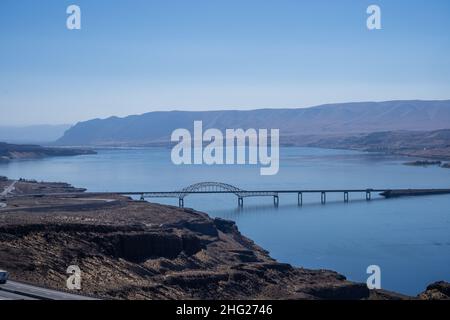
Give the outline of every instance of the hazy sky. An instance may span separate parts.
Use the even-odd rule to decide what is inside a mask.
[[[128,0],[0,0],[0,125],[10,125],[71,123],[96,117],[120,116],[156,110],[197,110],[272,107],[301,107],[331,102],[402,99],[450,99],[450,0],[341,0],[291,0],[148,0],[144,1]],[[366,8],[371,4],[380,5],[382,12],[382,30],[369,31],[366,26]],[[82,30],[66,29],[66,7],[74,3],[81,7]]]

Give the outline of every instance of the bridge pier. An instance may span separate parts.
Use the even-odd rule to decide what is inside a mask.
[[[238,207],[243,207],[243,197],[238,197]]]
[[[321,192],[321,203],[324,204],[326,203],[326,193],[325,192]]]
[[[371,200],[371,192],[370,191],[366,191],[366,200],[369,201]]]
[[[344,202],[347,202],[345,203],[349,202],[349,193],[348,192],[344,192]]]
[[[277,207],[278,207],[279,203],[279,196],[277,195],[276,194],[273,198],[274,202],[274,206]]]
[[[183,198],[179,198],[179,206],[180,208],[184,208],[184,199]]]
[[[301,206],[303,205],[303,195],[300,191],[298,194],[298,205]]]

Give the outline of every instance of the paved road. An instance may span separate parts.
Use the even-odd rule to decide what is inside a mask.
[[[95,300],[92,298],[83,296],[75,294],[66,293],[34,286],[13,281],[9,281],[5,284],[0,284],[0,299],[25,299],[27,300],[32,299],[61,300]]]
[[[15,189],[15,185],[17,182],[18,181],[13,181],[10,185],[5,188],[0,194],[0,196],[6,196]]]
[[[9,292],[5,291],[4,291],[0,289],[0,300],[37,300],[30,297],[25,296]]]
[[[18,181],[13,181],[10,185],[5,188],[0,194],[0,197],[5,197],[11,192],[15,189],[15,185],[17,182]],[[3,208],[7,206],[7,204],[2,202],[0,202],[0,208]]]

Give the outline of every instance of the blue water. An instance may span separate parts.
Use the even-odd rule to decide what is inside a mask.
[[[231,195],[200,195],[190,196],[185,199],[185,206],[204,211],[210,215],[235,220],[242,233],[270,252],[271,256],[281,261],[308,268],[322,268],[336,270],[352,280],[365,282],[367,278],[366,268],[373,264],[381,266],[381,284],[384,289],[415,295],[424,290],[427,284],[440,280],[450,281],[450,195],[394,199],[386,200],[376,196],[370,203],[364,200],[364,194],[350,195],[350,203],[343,203],[343,195],[327,195],[327,205],[320,205],[320,195],[304,195],[304,207],[297,207],[297,196],[293,195],[280,195],[280,205],[275,209],[271,198],[244,199],[244,209],[238,209],[236,197]],[[258,166],[208,166],[204,165],[176,166],[170,162],[170,149],[160,148],[145,149],[129,149],[99,150],[97,155],[18,161],[0,165],[0,174],[13,178],[23,177],[49,181],[63,181],[94,191],[166,191],[177,190],[196,182],[207,181],[217,181],[229,183],[245,189],[370,188],[450,188],[450,170],[437,167],[426,168],[406,166],[401,163],[412,159],[348,151],[305,148],[285,148],[281,150],[280,171],[276,176],[260,176]],[[177,205],[177,199],[154,199],[158,202]]]

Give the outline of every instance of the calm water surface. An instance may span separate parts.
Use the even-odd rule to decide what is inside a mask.
[[[205,211],[211,215],[236,220],[241,232],[269,251],[273,257],[281,261],[308,268],[324,268],[338,271],[352,280],[365,282],[367,278],[366,267],[375,263],[382,268],[382,288],[414,295],[424,290],[426,285],[437,280],[450,281],[450,195],[385,200],[378,197],[367,203],[364,199],[364,195],[350,194],[351,203],[343,203],[343,195],[327,195],[327,205],[320,205],[320,195],[304,195],[304,207],[298,207],[296,195],[281,195],[279,208],[274,208],[271,198],[244,199],[244,209],[238,209],[236,196],[229,195],[200,195],[190,196],[185,199],[185,206]],[[412,159],[348,151],[305,148],[286,148],[281,150],[280,170],[277,176],[260,176],[258,166],[208,166],[204,165],[174,166],[170,160],[170,149],[160,148],[145,149],[101,149],[97,155],[18,161],[0,165],[0,174],[16,179],[21,177],[50,181],[64,181],[91,191],[168,191],[177,190],[196,182],[215,181],[229,183],[244,189],[366,188],[450,188],[450,170],[437,167],[426,168],[406,166],[401,163]],[[163,203],[177,205],[177,199],[155,199]]]

